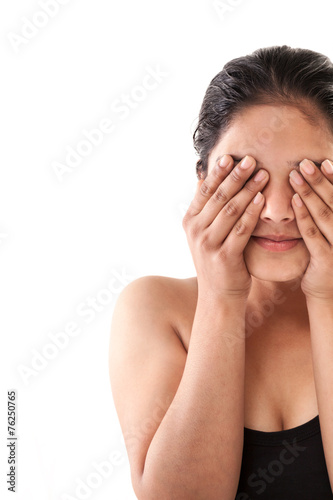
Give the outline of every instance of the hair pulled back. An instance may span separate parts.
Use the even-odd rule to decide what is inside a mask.
[[[330,59],[324,55],[307,49],[294,48],[285,45],[258,49],[251,54],[234,59],[225,64],[223,68],[211,81],[206,91],[199,114],[198,124],[193,134],[194,147],[199,157],[196,166],[196,173],[198,178],[205,178],[207,174],[208,162],[208,156],[237,113],[250,105],[261,104],[289,104],[301,107],[306,102],[315,107],[327,121],[329,128],[333,132],[333,65]]]

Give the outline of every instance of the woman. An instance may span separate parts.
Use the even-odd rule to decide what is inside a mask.
[[[133,489],[140,500],[175,500],[317,499],[333,499],[333,164],[333,70],[332,62],[323,55],[310,51],[283,46],[260,49],[250,55],[230,61],[211,82],[206,92],[194,136],[194,144],[200,158],[197,164],[198,188],[182,222],[198,276],[183,280],[157,276],[147,276],[130,283],[119,296],[113,316],[110,347],[110,373],[112,390],[129,457]]]

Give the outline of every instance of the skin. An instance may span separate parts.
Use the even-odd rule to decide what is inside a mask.
[[[134,488],[138,498],[148,500],[158,498],[235,498],[242,454],[243,426],[269,432],[299,426],[319,414],[326,461],[333,486],[333,442],[331,390],[333,383],[332,357],[333,283],[333,172],[324,172],[325,159],[333,159],[333,138],[320,114],[308,106],[302,109],[312,113],[311,121],[295,106],[251,106],[237,116],[210,153],[207,178],[199,182],[197,192],[183,221],[197,273],[196,277],[183,280],[154,276],[134,280],[121,294],[114,311],[110,347],[110,374],[115,401],[130,460]],[[273,233],[303,238],[296,248],[275,255],[250,241],[251,234],[261,235]],[[274,305],[251,331],[251,315],[268,303]],[[242,159],[247,154],[252,160],[252,165],[245,172],[232,159]],[[319,162],[313,175],[305,173],[306,162],[299,163],[305,158]],[[304,184],[297,184],[289,175],[294,168],[289,161],[295,162]],[[265,170],[267,179],[256,184],[251,178],[260,167]],[[255,205],[252,200],[258,191],[262,192],[261,202]],[[223,156],[228,160],[225,169],[217,166]],[[208,458],[210,465],[208,472],[202,465]],[[215,446],[219,440],[224,447]]]
[[[274,296],[275,293],[282,293],[286,300],[276,310],[281,326],[281,318],[287,318],[289,323],[292,314],[293,321],[304,324],[303,318],[307,315],[305,288],[309,295],[323,294],[328,296],[333,292],[324,274],[319,272],[320,263],[316,260],[315,273],[309,273],[309,269],[314,271],[315,252],[320,247],[326,247],[325,256],[327,260],[322,262],[322,267],[326,269],[332,262],[332,252],[330,247],[333,243],[332,217],[328,217],[325,222],[319,221],[318,212],[327,207],[332,211],[333,175],[327,173],[321,164],[327,159],[333,159],[333,138],[324,119],[313,109],[311,123],[299,108],[289,106],[255,105],[238,114],[209,155],[208,168],[208,176],[224,154],[229,154],[237,161],[248,155],[257,161],[253,172],[257,172],[262,167],[269,175],[269,180],[261,191],[265,200],[253,235],[284,234],[294,238],[302,238],[300,244],[290,250],[283,252],[270,252],[262,248],[250,239],[244,250],[244,259],[253,280],[248,304],[257,304]],[[312,217],[315,227],[325,230],[325,235],[331,239],[329,245],[319,229],[316,238],[304,238],[307,223],[304,219]],[[306,174],[304,168],[299,165],[304,158],[316,162],[314,175]],[[305,182],[300,186],[288,175],[294,170],[298,171]],[[293,199],[296,192],[304,199],[302,208],[297,207]],[[303,328],[304,332],[309,333],[308,328]],[[311,261],[310,243],[313,256]],[[322,290],[323,279],[326,284]],[[290,327],[285,332],[289,335]],[[324,181],[318,184],[318,179]]]

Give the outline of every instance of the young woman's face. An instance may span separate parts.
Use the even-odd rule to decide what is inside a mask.
[[[237,116],[209,155],[208,174],[212,170],[217,158],[224,154],[229,154],[237,161],[250,154],[257,162],[256,171],[263,167],[269,174],[269,180],[262,192],[265,196],[265,203],[256,227],[244,251],[244,258],[250,274],[259,279],[270,281],[285,281],[295,279],[304,273],[309,262],[309,252],[300,236],[291,202],[294,192],[289,181],[289,173],[294,169],[299,170],[299,162],[306,158],[319,164],[326,159],[333,159],[333,136],[328,132],[326,124],[319,116],[314,114],[315,123],[310,124],[300,110],[291,106],[255,105],[246,109]],[[285,235],[286,239],[299,238],[297,244],[291,248],[279,251],[262,247],[254,236],[263,236]]]

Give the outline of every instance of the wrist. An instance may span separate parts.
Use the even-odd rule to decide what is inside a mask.
[[[333,303],[333,294],[305,294],[305,296],[307,304],[321,304],[326,305],[324,304],[332,305]]]
[[[198,300],[209,302],[214,302],[222,304],[237,304],[240,306],[246,306],[248,298],[249,292],[221,291],[216,291],[209,288],[202,287],[198,286]]]
[[[245,330],[246,326],[246,313],[247,301],[244,297],[226,296],[219,294],[215,294],[210,291],[206,293],[202,290],[198,295],[198,299],[196,308],[195,321],[200,333],[196,337],[200,338],[201,343],[203,333],[203,338],[212,340],[223,339],[226,344],[230,347],[245,344],[246,334]],[[209,324],[209,332],[206,331],[206,327],[201,325]]]

